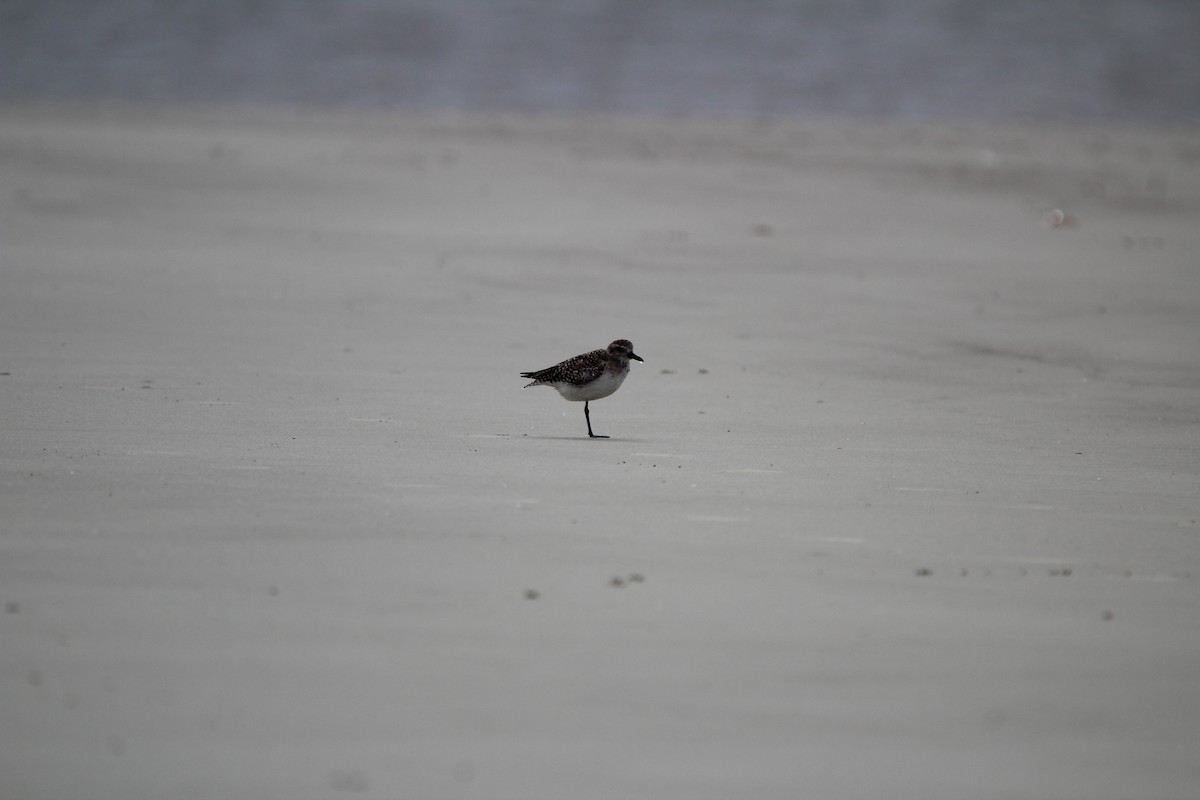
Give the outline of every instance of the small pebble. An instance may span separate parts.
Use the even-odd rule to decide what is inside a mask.
[[[1060,209],[1052,209],[1044,214],[1042,218],[1042,226],[1047,229],[1073,227],[1078,224],[1078,219],[1072,215],[1065,212]]]

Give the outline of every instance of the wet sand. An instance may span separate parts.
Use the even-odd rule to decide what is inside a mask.
[[[1200,784],[1200,144],[1196,131],[815,120],[750,122],[612,117],[384,116],[238,110],[10,107],[0,110],[0,790],[2,798],[786,798],[1193,798]],[[592,404],[592,425],[609,440],[588,440],[581,407],[518,377],[622,336],[644,357],[617,394]]]

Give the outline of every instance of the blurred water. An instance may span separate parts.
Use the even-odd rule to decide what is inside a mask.
[[[162,101],[278,103],[370,107],[654,112],[745,115],[827,113],[1195,122],[1200,120],[1200,3],[1189,0],[282,0],[0,0],[0,99],[103,98]]]

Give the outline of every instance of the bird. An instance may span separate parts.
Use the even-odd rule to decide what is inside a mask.
[[[615,393],[629,373],[629,361],[634,360],[644,363],[644,359],[634,353],[632,343],[626,339],[617,339],[608,345],[606,349],[599,349],[570,358],[546,369],[521,373],[521,377],[534,379],[523,388],[541,385],[553,386],[565,400],[577,402],[583,400],[589,438],[610,438],[594,433],[590,424],[589,401],[601,399]]]

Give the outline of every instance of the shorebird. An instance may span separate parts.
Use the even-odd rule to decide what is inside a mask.
[[[589,401],[603,398],[612,394],[619,388],[629,372],[630,359],[640,362],[645,361],[633,352],[633,345],[629,340],[619,339],[612,342],[608,347],[579,355],[542,370],[521,373],[521,377],[534,379],[526,387],[545,385],[554,387],[563,398],[569,401],[583,401],[589,438],[610,438],[594,434],[590,424]]]

